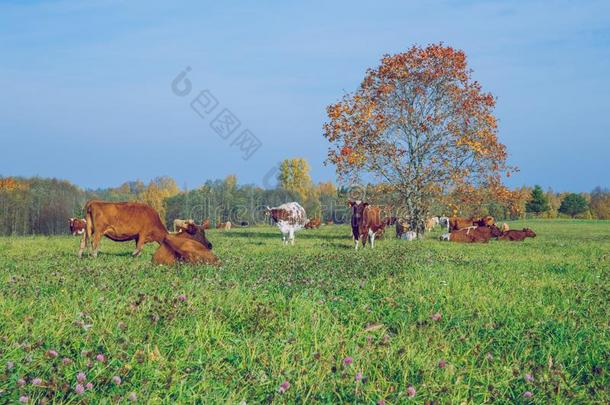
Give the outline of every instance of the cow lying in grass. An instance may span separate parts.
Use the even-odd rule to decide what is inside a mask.
[[[535,238],[536,236],[535,232],[528,228],[524,228],[521,230],[509,230],[503,233],[497,240],[506,241],[522,241],[528,237]]]
[[[453,231],[443,235],[439,239],[460,243],[487,243],[491,238],[502,236],[502,231],[497,226],[493,225],[491,226],[471,226],[471,227]]]
[[[450,232],[475,226],[490,226],[495,224],[495,219],[491,216],[485,216],[481,218],[474,217],[468,218],[458,217],[454,216],[454,217],[449,218],[449,224]]]
[[[201,264],[220,265],[220,261],[216,255],[211,251],[212,245],[207,239],[205,235],[205,226],[201,225],[196,225],[188,223],[178,228],[180,232],[174,235],[168,234],[162,242],[153,257],[153,263],[159,264],[170,265],[180,262],[195,264]]]

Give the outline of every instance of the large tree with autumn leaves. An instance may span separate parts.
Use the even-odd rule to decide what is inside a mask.
[[[480,84],[473,80],[463,51],[439,44],[435,44],[425,47],[415,46],[403,53],[384,56],[379,67],[367,71],[363,81],[358,89],[327,109],[329,120],[324,127],[324,135],[331,144],[327,161],[335,165],[340,179],[351,183],[358,182],[363,174],[373,174],[401,197],[404,214],[410,222],[411,228],[422,234],[430,206],[434,199],[456,194],[473,195],[479,190],[503,192],[501,176],[508,171],[505,146],[498,141],[496,120],[493,114],[495,99],[492,94],[483,91]]]

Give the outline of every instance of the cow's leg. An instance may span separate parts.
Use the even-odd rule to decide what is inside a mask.
[[[371,230],[373,229],[369,229],[368,233],[369,239],[370,237],[371,248],[374,248],[375,234],[376,233]]]
[[[294,245],[295,243],[295,233],[294,229],[290,229],[289,234],[289,238],[291,245]]]
[[[146,238],[142,237],[137,237],[136,240],[136,248],[132,254],[132,256],[136,257],[140,255],[144,245],[145,245],[146,241]]]
[[[359,239],[358,238],[354,238],[355,246],[355,250],[358,250]]]
[[[86,231],[85,231],[82,236],[79,249],[78,256],[80,258],[82,258],[82,255],[86,247],[88,240],[88,235]]]
[[[97,231],[92,234],[91,248],[92,249],[91,253],[93,257],[97,257],[100,241],[101,241],[102,233],[98,231]]]

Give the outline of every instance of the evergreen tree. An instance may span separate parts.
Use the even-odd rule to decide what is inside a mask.
[[[571,193],[566,196],[563,200],[559,209],[559,212],[569,215],[573,218],[577,215],[582,213],[586,211],[588,207],[588,204],[586,200],[582,195]]]
[[[531,193],[531,198],[526,204],[526,212],[538,214],[549,211],[550,206],[547,197],[540,186],[536,185]]]

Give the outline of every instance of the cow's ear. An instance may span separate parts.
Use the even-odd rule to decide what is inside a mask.
[[[369,203],[365,202],[363,204],[364,207],[369,206]]]

